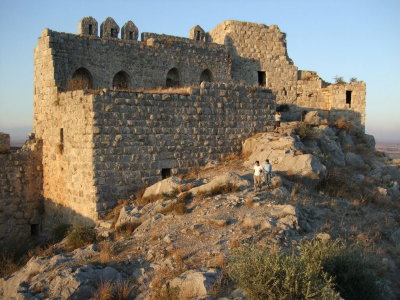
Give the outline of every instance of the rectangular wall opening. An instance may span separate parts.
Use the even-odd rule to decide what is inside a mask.
[[[133,40],[133,33],[131,30],[129,33],[129,39],[132,40]]]
[[[258,71],[258,82],[259,86],[266,86],[266,72],[264,71]]]
[[[92,24],[89,24],[88,32],[89,30],[88,34],[89,32],[89,35],[91,35],[93,34],[93,28]]]
[[[350,108],[351,108],[352,92],[353,91],[346,91],[346,103],[349,107]]]
[[[163,179],[167,179],[165,178],[171,177],[171,168],[163,168],[161,171],[162,180]]]
[[[39,236],[40,229],[39,224],[30,224],[31,230],[31,236]]]

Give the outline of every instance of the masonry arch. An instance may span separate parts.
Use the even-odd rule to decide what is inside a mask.
[[[180,76],[179,72],[177,68],[173,68],[169,70],[166,77],[166,86],[169,87],[179,87],[180,85]]]
[[[67,86],[68,90],[73,90],[92,89],[93,87],[93,78],[90,72],[85,68],[81,67],[76,70],[69,81]]]
[[[117,90],[125,89],[129,89],[130,87],[130,76],[124,71],[119,71],[119,72],[115,74],[113,80],[112,85],[113,89],[119,89]]]
[[[200,78],[200,83],[204,81],[207,82],[211,82],[213,81],[213,77],[212,72],[208,69],[206,69],[201,73]]]

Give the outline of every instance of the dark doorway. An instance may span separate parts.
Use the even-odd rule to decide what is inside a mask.
[[[162,180],[163,179],[167,179],[165,178],[171,177],[171,168],[163,168],[161,171]]]
[[[352,92],[353,91],[346,91],[346,104],[350,105],[349,106],[349,108],[351,108]]]
[[[39,236],[39,230],[40,232],[39,224],[32,224],[30,225],[31,227],[31,236]]]
[[[266,86],[266,72],[264,71],[258,71],[258,82],[259,86]]]

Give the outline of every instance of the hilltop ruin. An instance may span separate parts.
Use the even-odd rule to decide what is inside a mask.
[[[45,29],[39,39],[34,51],[34,110],[33,133],[27,147],[11,154],[5,138],[0,176],[3,183],[0,197],[4,200],[0,221],[0,237],[16,232],[21,236],[36,235],[42,228],[42,219],[38,216],[45,212],[49,222],[94,222],[121,199],[126,198],[136,190],[164,178],[221,158],[229,153],[240,152],[243,140],[262,130],[272,122],[272,111],[285,108],[287,118],[299,120],[306,111],[317,110],[325,115],[331,121],[345,116],[363,130],[365,119],[365,82],[328,84],[314,72],[298,70],[287,54],[286,35],[279,30],[278,26],[236,21],[224,21],[207,33],[198,25],[189,30],[189,38],[143,32],[138,42],[139,30],[130,20],[120,29],[112,18],[108,18],[100,25],[100,37],[97,22],[92,16],[80,20],[78,34],[63,33]],[[14,181],[9,175],[17,172],[23,174]],[[27,190],[24,186],[25,182],[36,183]],[[25,150],[32,153],[26,160],[22,154]],[[167,93],[159,88],[172,88]]]

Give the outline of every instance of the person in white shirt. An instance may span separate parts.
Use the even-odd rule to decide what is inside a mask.
[[[259,161],[256,161],[254,167],[254,177],[253,175],[254,181],[254,188],[256,191],[257,187],[260,191],[261,189],[262,181],[263,167],[261,166],[260,165]]]

